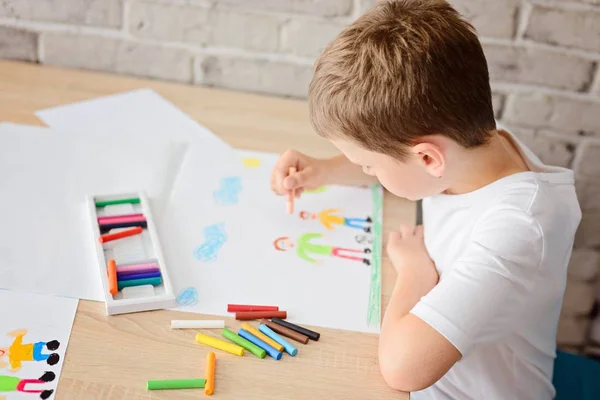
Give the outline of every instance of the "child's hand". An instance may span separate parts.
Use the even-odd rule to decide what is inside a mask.
[[[320,160],[309,157],[301,153],[291,150],[287,150],[279,159],[271,175],[271,188],[276,194],[281,195],[288,194],[290,190],[295,190],[298,198],[304,189],[312,190],[325,184],[326,174],[326,160]],[[290,176],[289,175],[290,166],[296,168],[297,172]]]
[[[412,225],[402,225],[399,232],[390,232],[387,247],[387,253],[398,274],[408,273],[417,278],[416,282],[418,282],[421,287],[423,295],[427,293],[438,283],[439,277],[434,263],[427,251],[424,242],[423,226],[419,224],[416,228]]]

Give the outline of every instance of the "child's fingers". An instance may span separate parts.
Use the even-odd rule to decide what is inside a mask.
[[[402,237],[407,238],[405,237],[413,236],[415,232],[415,228],[414,225],[404,224],[400,226],[400,232],[402,236]]]

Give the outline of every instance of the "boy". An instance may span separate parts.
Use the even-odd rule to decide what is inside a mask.
[[[387,253],[398,275],[382,324],[379,347],[380,370],[387,383],[398,390],[414,392],[410,399],[551,399],[555,393],[552,383],[556,331],[574,235],[581,218],[571,170],[546,166],[511,134],[495,126],[486,60],[474,30],[443,0],[400,0],[380,3],[337,36],[318,58],[309,91],[310,118],[316,131],[331,141],[345,155],[327,160],[317,160],[291,150],[283,155],[272,173],[272,189],[279,194],[316,188],[325,184],[364,184],[376,179],[393,194],[413,200],[423,199],[424,226],[403,226],[388,236]],[[289,166],[298,168],[296,173],[288,177]]]

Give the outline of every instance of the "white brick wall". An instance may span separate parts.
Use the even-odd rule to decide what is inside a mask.
[[[31,0],[1,0],[0,5],[0,57],[227,88],[301,98],[305,97],[312,73],[311,64],[322,49],[341,29],[373,4],[372,0]],[[478,30],[488,61],[493,91],[493,103],[497,119],[518,135],[546,162],[575,169],[584,219],[576,237],[576,247],[569,269],[569,281],[558,338],[562,344],[583,348],[589,325],[590,288],[598,278],[600,252],[600,0],[449,0]]]

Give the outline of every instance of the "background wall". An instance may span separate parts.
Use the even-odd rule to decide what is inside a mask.
[[[64,66],[113,72],[189,83],[304,98],[310,80],[312,63],[323,47],[343,26],[358,16],[372,4],[370,0],[0,0],[0,57]],[[525,140],[546,162],[573,168],[577,175],[577,187],[584,214],[569,272],[569,280],[558,337],[561,346],[600,355],[589,338],[590,333],[600,347],[600,321],[590,325],[600,266],[600,53],[600,0],[450,0],[477,28],[487,56],[494,92],[494,104],[497,118]]]

